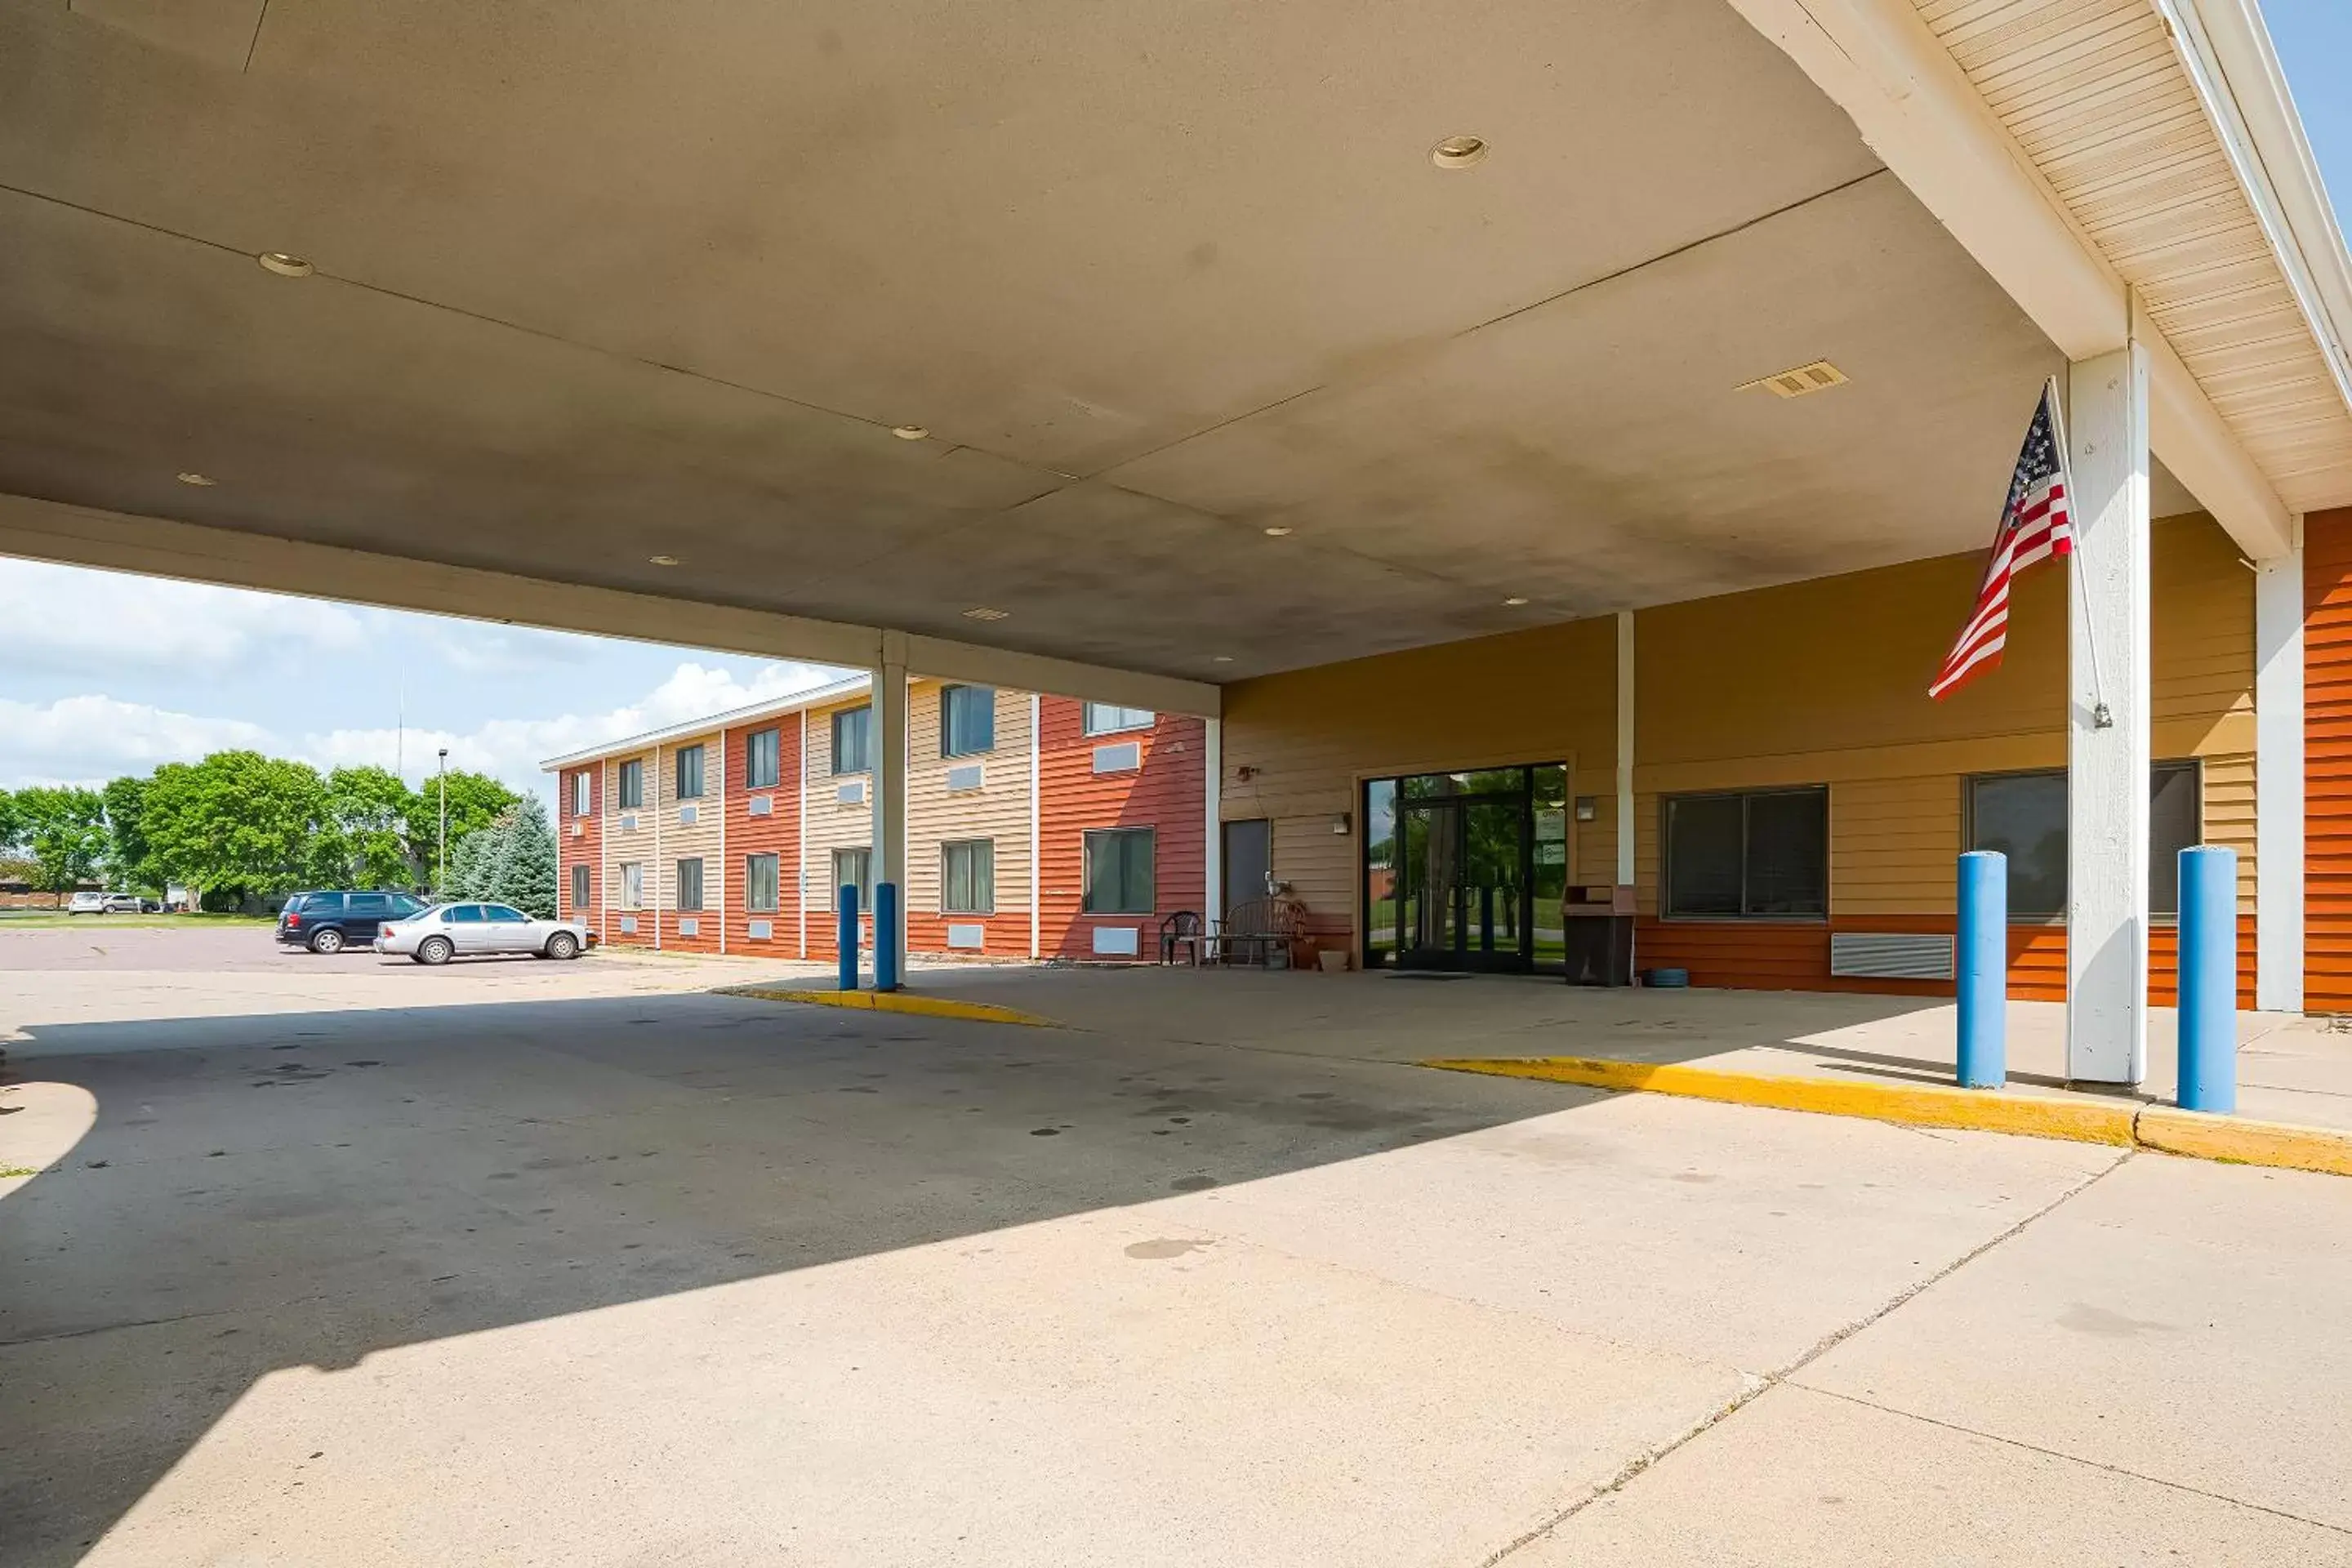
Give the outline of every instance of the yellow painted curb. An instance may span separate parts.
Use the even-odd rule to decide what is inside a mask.
[[[2063,1100],[1932,1086],[1879,1086],[1824,1079],[1738,1073],[1666,1064],[1647,1064],[1599,1058],[1430,1059],[1418,1065],[1441,1069],[1540,1079],[1622,1090],[1633,1090],[1923,1126],[1998,1131],[2123,1146],[2132,1145],[2133,1105]]]
[[[1561,1082],[1615,1090],[1642,1091],[1920,1126],[2001,1132],[2116,1146],[2139,1146],[2178,1155],[2228,1163],[2352,1175],[2352,1133],[2129,1103],[2070,1100],[1934,1085],[1885,1086],[1599,1058],[1541,1058],[1431,1059],[1417,1064],[1431,1068]]]
[[[2136,1123],[2137,1141],[2147,1147],[2176,1154],[2226,1163],[2352,1175],[2352,1136],[2332,1131],[2182,1110],[2168,1107],[2147,1107],[2142,1110]]]
[[[1043,1027],[1062,1027],[1056,1020],[1000,1005],[900,992],[810,990],[749,986],[719,987],[717,994],[856,1009]]]

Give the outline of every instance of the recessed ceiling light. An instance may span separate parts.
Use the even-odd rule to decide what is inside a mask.
[[[1503,602],[1507,606],[1516,607],[1527,605],[1530,601],[1525,596],[1513,595],[1506,598]]]
[[[918,425],[901,425],[893,427],[892,434],[902,440],[912,441],[919,441],[925,439],[929,434],[927,427]]]
[[[985,606],[975,606],[961,613],[965,617],[980,621],[996,621],[1008,618],[1010,612],[1002,609]]]
[[[1263,531],[1267,537],[1277,538],[1289,536],[1295,531],[1290,526],[1276,525],[1265,527]]]
[[[656,554],[648,558],[649,563],[664,567],[675,567],[681,563],[680,558],[668,554]]]
[[[1435,166],[1442,169],[1465,169],[1482,161],[1487,153],[1487,143],[1480,137],[1474,135],[1458,135],[1443,140],[1431,149],[1431,160]]]
[[[314,270],[313,264],[305,258],[280,251],[261,252],[257,258],[258,264],[270,272],[288,278],[304,278],[311,275]]]
[[[217,481],[203,473],[193,471],[182,471],[176,475],[177,481],[193,487],[208,488],[215,486]]]
[[[1218,655],[1213,657],[1213,662],[1221,663],[1230,663],[1234,661],[1232,656]]]

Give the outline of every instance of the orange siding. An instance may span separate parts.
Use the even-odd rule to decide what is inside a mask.
[[[1204,910],[1205,726],[1198,719],[1163,714],[1150,730],[1098,737],[1083,734],[1083,703],[1049,695],[1040,702],[1040,815],[1041,948],[1045,955],[1091,960],[1097,927],[1125,925],[1139,928],[1138,959],[1155,961],[1159,921],[1174,911]],[[1145,826],[1155,829],[1155,910],[1152,913],[1099,917],[1083,914],[1084,834],[1089,829]],[[1097,775],[1092,769],[1096,746],[1139,742],[1142,766],[1134,772]]]
[[[800,939],[799,910],[800,716],[788,713],[771,721],[759,721],[726,731],[725,850],[719,878],[711,882],[724,912],[730,953],[784,958],[798,957]],[[746,908],[746,857],[764,852],[778,856],[778,909],[772,913],[753,913]],[[770,729],[779,730],[778,782],[754,790],[747,782],[751,735]],[[751,936],[749,923],[754,918],[771,921],[771,936],[763,941]],[[751,815],[752,796],[765,797],[772,809],[764,816]]]
[[[600,767],[593,763],[559,773],[559,916],[588,924],[593,936],[603,899],[601,861],[603,791]],[[585,906],[575,907],[572,896],[572,868],[584,865],[588,869],[590,898]],[[575,779],[584,774],[589,782],[589,809],[584,815],[573,816]]]
[[[2305,1006],[2315,1011],[2352,1010],[2352,509],[2309,515],[2305,521]]]
[[[1830,974],[1830,944],[1832,932],[1951,932],[1956,927],[1950,916],[1883,915],[1811,922],[1671,921],[1645,918],[1636,927],[1636,963],[1641,968],[1685,968],[1694,985],[1724,988],[1853,992],[1937,997],[1954,994],[1952,983],[1839,977]],[[2064,1001],[2067,957],[2064,928],[2054,925],[2014,925],[2010,930],[2008,985],[2013,1000]],[[2169,1006],[2177,1001],[2177,928],[2163,923],[2150,931],[2149,998],[2153,1005]],[[2255,946],[2252,921],[2240,922],[2238,990],[2241,1007],[2252,1008]]]

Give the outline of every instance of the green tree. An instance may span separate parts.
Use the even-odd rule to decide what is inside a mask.
[[[490,826],[522,798],[489,775],[458,771],[446,774],[447,821],[447,858],[453,886],[460,847],[468,837]],[[438,876],[443,774],[428,777],[412,796],[405,812],[407,846],[412,859],[431,878]]]
[[[105,861],[111,884],[124,889],[162,891],[164,880],[156,874],[143,825],[147,778],[126,775],[111,780],[102,791],[108,841]]]
[[[310,765],[244,751],[215,752],[195,764],[166,764],[157,769],[146,790],[142,825],[158,873],[201,894],[215,891],[274,892],[295,886],[310,864],[326,811],[326,784]]]
[[[33,787],[16,792],[11,801],[19,836],[36,864],[35,886],[56,895],[61,905],[66,893],[96,876],[108,847],[103,799],[96,790],[70,787]]]
[[[448,896],[457,899],[505,902],[540,918],[555,918],[559,851],[542,804],[535,797],[520,798],[488,826],[476,831],[454,852]]]
[[[415,800],[401,779],[390,771],[374,765],[332,769],[325,780],[325,817],[309,859],[309,879],[317,886],[374,889],[410,887],[420,879],[411,855],[407,823]]]
[[[5,790],[0,790],[0,855],[21,849],[21,819],[12,794]]]

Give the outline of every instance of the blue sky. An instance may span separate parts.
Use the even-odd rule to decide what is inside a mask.
[[[837,673],[812,666],[457,621],[0,559],[0,787],[54,782],[92,783],[229,745],[249,746],[317,762],[394,763],[405,706],[405,773],[421,781],[446,743],[452,764],[493,773],[519,787],[547,788],[536,763],[551,754],[818,684]],[[2352,208],[2352,0],[2263,0],[2263,7],[2339,218]]]

